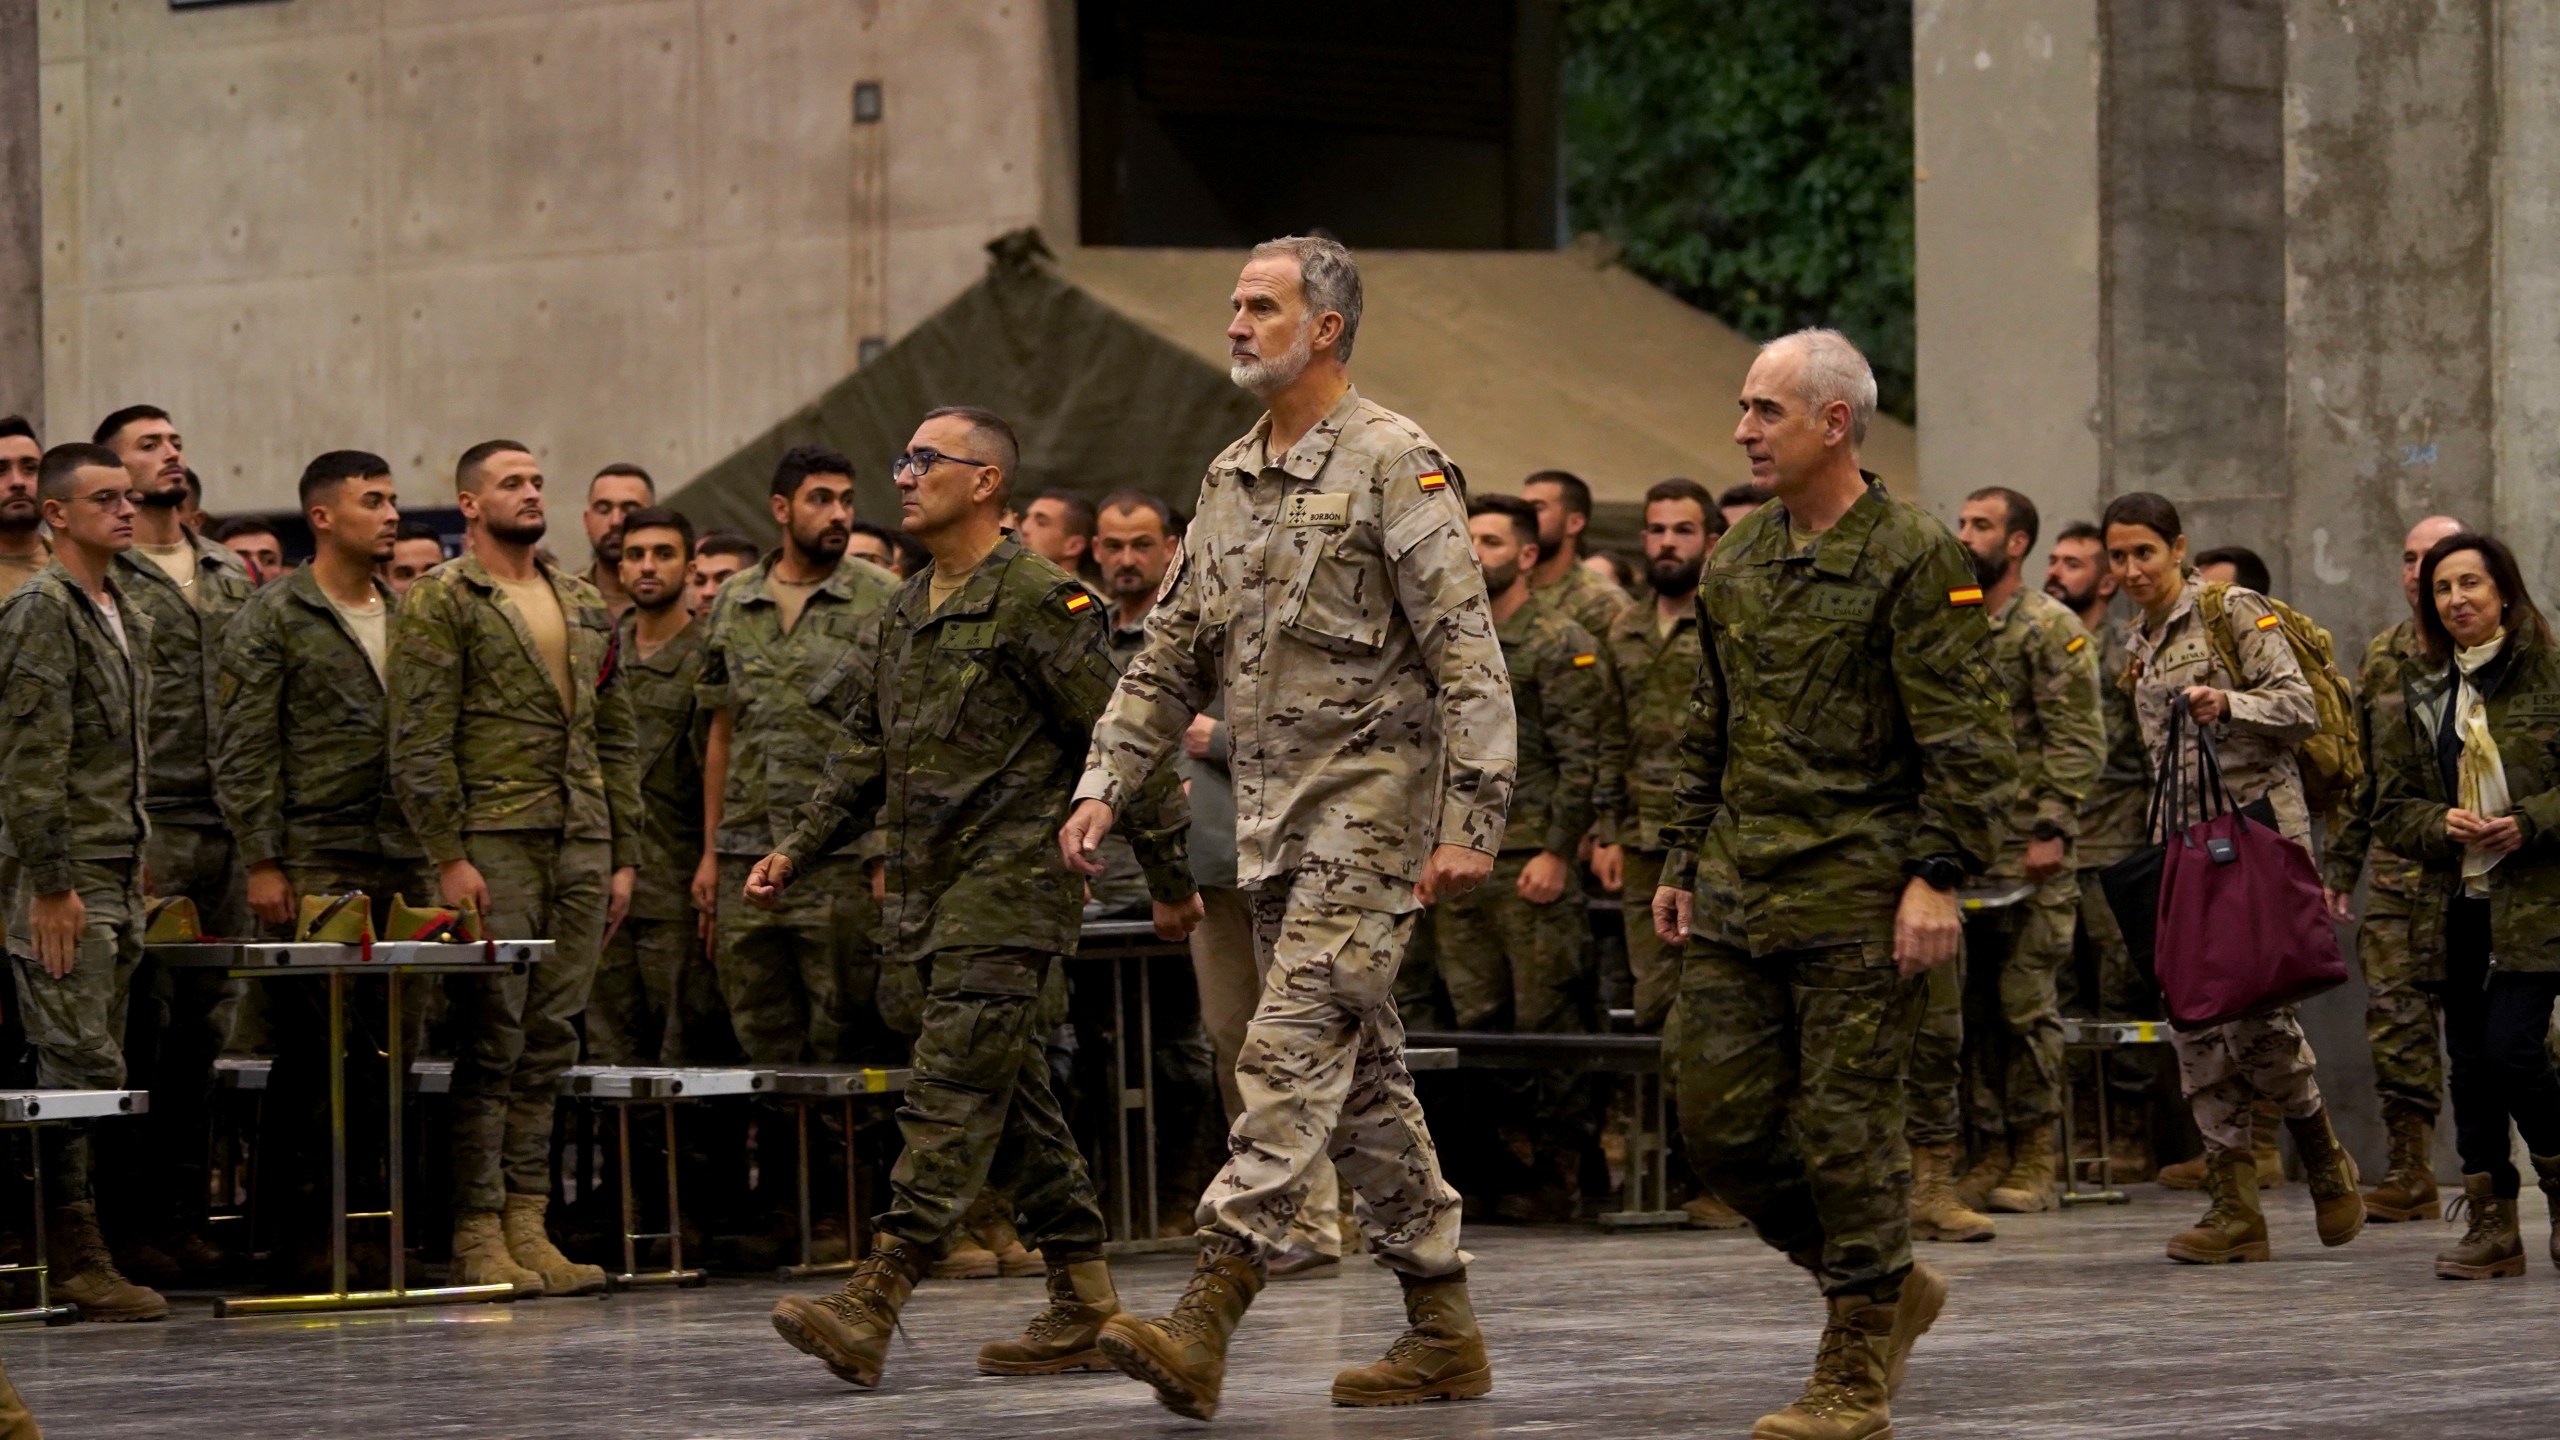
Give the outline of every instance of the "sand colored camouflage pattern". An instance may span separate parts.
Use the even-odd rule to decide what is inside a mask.
[[[1675,813],[1682,744],[1689,721],[1688,707],[1702,666],[1699,623],[1693,607],[1684,609],[1666,637],[1658,628],[1655,605],[1649,598],[1623,608],[1608,627],[1605,643],[1623,698],[1629,758],[1624,771],[1623,817],[1616,837],[1629,848],[1658,852],[1667,848],[1661,834]]]
[[[696,917],[688,891],[703,845],[703,750],[711,715],[698,701],[700,679],[707,660],[706,626],[698,621],[687,625],[653,654],[643,657],[637,645],[636,608],[618,623],[618,677],[632,712],[640,790],[638,868],[629,915],[634,920],[680,922],[689,933]]]
[[[74,889],[74,861],[131,862],[142,849],[150,824],[145,805],[151,671],[121,648],[104,616],[69,572],[54,562],[0,604],[0,833],[31,894],[58,893]],[[117,579],[108,580],[135,657],[150,653],[152,627]],[[24,943],[27,930],[14,924],[8,934],[13,948]]]
[[[2258,624],[2276,617],[2262,596],[2235,585],[2224,594],[2242,675],[2230,675],[2211,651],[2205,621],[2196,604],[2197,579],[2191,571],[2179,600],[2156,630],[2146,630],[2140,617],[2128,622],[2126,638],[2135,708],[2154,775],[2161,774],[2170,713],[2187,687],[2206,684],[2226,695],[2230,713],[2213,727],[2220,767],[2234,799],[2242,805],[2267,797],[2284,836],[2308,845],[2310,821],[2294,748],[2317,729],[2317,716],[2311,689],[2280,626]],[[2199,750],[2190,741],[2180,755],[2187,795],[2195,795]],[[2169,817],[2165,823],[2180,830],[2194,819],[2193,806],[2185,817]]]
[[[224,822],[215,800],[210,762],[215,751],[219,705],[215,681],[224,627],[258,589],[241,560],[228,547],[188,532],[185,539],[195,554],[197,579],[190,597],[155,563],[135,549],[117,554],[111,568],[121,593],[128,598],[127,622],[136,611],[150,618],[153,630],[145,650],[152,675],[149,782],[146,802],[154,816],[180,823],[218,825]]]
[[[1631,603],[1628,594],[1609,580],[1593,572],[1576,560],[1558,581],[1542,586],[1533,583],[1535,598],[1568,617],[1594,636],[1606,635],[1614,619]]]
[[[2011,813],[2010,839],[1989,873],[1994,880],[2023,879],[2024,850],[2040,824],[2068,840],[2078,835],[2082,806],[2101,775],[2108,749],[2100,700],[2096,647],[2074,614],[2043,592],[2021,586],[2006,605],[1984,618],[1992,633],[1989,666],[2008,700],[2010,730],[2018,753],[2018,789]]]
[[[2331,810],[2322,861],[2324,883],[2333,890],[2352,891],[2370,857],[2374,889],[2405,892],[2417,879],[2417,866],[2373,843],[2371,814],[2378,784],[2374,763],[2368,763],[2347,803]],[[2405,722],[2406,700],[2401,688],[2400,667],[2419,656],[2418,626],[2414,619],[2403,621],[2377,634],[2367,647],[2355,679],[2363,754],[2373,757],[2382,731]]]
[[[1167,593],[1147,620],[1148,643],[1128,668],[1099,726],[1078,798],[1100,798],[1118,808],[1167,763],[1193,716],[1223,692],[1236,802],[1239,888],[1338,874],[1341,894],[1404,910],[1435,842],[1498,852],[1513,782],[1514,722],[1505,667],[1466,523],[1462,480],[1417,425],[1350,391],[1284,455],[1270,454],[1268,417],[1211,463]]]
[[[215,689],[222,713],[213,765],[215,796],[236,840],[242,866],[324,852],[411,860],[422,855],[392,790],[388,763],[389,695],[381,678],[306,566],[262,587],[233,617],[226,629]],[[375,587],[390,616],[398,615],[398,597],[377,580]]]
[[[2268,1014],[2243,1018],[2200,1030],[2170,1032],[2183,1086],[2196,1125],[2211,1150],[2248,1153],[2253,1141],[2252,1109],[2260,1097],[2275,1103],[2287,1117],[2301,1119],[2320,1112],[2323,1104],[2316,1081],[2314,1054],[2292,1006]]]
[[[558,598],[568,633],[572,684],[569,710],[520,613],[476,557],[467,554],[431,570],[413,585],[390,629],[391,763],[394,790],[428,858],[439,865],[466,858],[464,835],[491,832],[550,832],[563,839],[607,841],[615,868],[638,864],[640,840],[639,778],[628,695],[609,664],[615,637],[601,596],[583,581],[541,565]]]

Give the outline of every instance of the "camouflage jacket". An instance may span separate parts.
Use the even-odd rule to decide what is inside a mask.
[[[2498,970],[2545,974],[2560,970],[2560,650],[2518,644],[2479,673],[2514,815],[2524,834],[2524,845],[2487,872],[2493,963]],[[2445,910],[2462,888],[2461,851],[2445,833],[2445,815],[2455,801],[2451,775],[2459,745],[2442,734],[2451,683],[2450,669],[2414,652],[2401,659],[2391,688],[2405,699],[2394,711],[2376,716],[2374,769],[2378,775],[2371,813],[2372,837],[2420,867],[2411,889],[2411,955],[2441,979]]]
[[[1623,590],[1576,561],[1566,572],[1562,579],[1544,587],[1532,586],[1535,597],[1566,615],[1594,637],[1605,635],[1618,614],[1627,607],[1630,598]]]
[[[1122,804],[1163,767],[1194,715],[1223,692],[1237,813],[1238,884],[1246,889],[1298,872],[1325,883],[1342,902],[1404,911],[1435,842],[1498,853],[1514,777],[1515,728],[1506,673],[1466,524],[1461,480],[1414,423],[1347,391],[1332,411],[1283,456],[1268,453],[1269,416],[1212,462],[1166,594],[1148,619],[1146,647],[1130,665],[1100,725],[1078,796]]]
[[[2156,630],[2146,629],[2140,617],[2127,624],[2133,699],[2154,776],[2162,773],[2170,713],[2187,687],[2207,684],[2226,693],[2231,713],[2213,727],[2222,774],[2235,800],[2243,805],[2267,797],[2285,836],[2308,844],[2309,818],[2294,750],[2318,725],[2313,695],[2292,649],[2274,622],[2274,613],[2259,595],[2235,585],[2226,592],[2226,608],[2244,675],[2232,676],[2214,656],[2195,597],[2198,582],[2191,572],[2178,602]],[[2187,795],[2194,796],[2199,751],[2190,739],[2179,756]],[[2185,803],[2185,815],[2165,820],[2173,830],[2194,822],[2196,805]]]
[[[1604,811],[1613,824],[1620,803],[1618,778],[1614,773],[1603,797],[1604,750],[1614,745],[1623,754],[1623,717],[1597,639],[1549,601],[1532,598],[1496,628],[1512,692],[1516,737],[1515,783],[1505,825],[1505,849],[1525,852],[1543,850],[1574,860],[1582,837]]]
[[[1756,954],[1890,939],[1908,861],[1947,855],[1977,874],[1997,860],[2006,837],[2019,764],[1989,665],[1991,642],[1965,551],[1939,520],[1873,483],[1807,550],[1793,548],[1785,506],[1770,502],[1737,524],[1709,556],[1699,593],[1704,657],[1685,734],[1676,815],[1663,832],[1669,850],[1661,884],[1692,890],[1699,932]]]
[[[704,623],[690,623],[653,654],[643,657],[636,644],[636,611],[627,612],[617,627],[620,680],[632,712],[640,779],[640,838],[638,868],[629,915],[637,920],[685,920],[693,914],[689,883],[702,856],[704,793],[703,753],[710,716],[699,704],[698,689],[707,654]]]
[[[1087,890],[1089,901],[1101,915],[1131,913],[1141,910],[1150,898],[1143,869],[1127,836],[1117,829],[1097,849],[1106,866],[1102,874],[1089,879]],[[1144,645],[1143,619],[1137,627],[1122,628],[1106,599],[1097,593],[1097,600],[1105,605],[1108,649],[1116,670],[1123,670]],[[1186,835],[1186,850],[1194,837]]]
[[[307,566],[266,585],[233,617],[226,631],[216,686],[221,712],[221,740],[212,760],[216,796],[243,865],[330,852],[412,859],[422,854],[392,790],[389,766],[389,694],[361,646],[342,620]],[[395,625],[400,603],[386,585],[375,583]]]
[[[2126,677],[2131,664],[2121,626],[2110,619],[2091,637],[2097,658],[2099,697],[2107,747],[2101,770],[2082,806],[2072,860],[2080,869],[2101,868],[2126,858],[2148,842],[2143,827],[2151,789],[2149,757]]]
[[[2405,893],[2418,881],[2418,866],[2374,844],[2373,808],[2376,801],[2376,765],[2370,762],[2348,802],[2330,813],[2322,863],[2324,883],[2331,889],[2352,892],[2370,855],[2376,888]],[[2402,721],[2405,707],[2400,670],[2420,655],[2416,621],[2407,619],[2376,635],[2368,645],[2356,682],[2361,736],[2366,756],[2376,756],[2383,732]]]
[[[1104,607],[1074,578],[1006,536],[940,610],[930,609],[930,564],[908,578],[842,664],[846,716],[818,785],[780,851],[797,867],[833,851],[876,809],[885,841],[890,949],[909,960],[956,946],[1015,946],[1058,955],[1074,953],[1081,933],[1083,882],[1059,857],[1057,837],[1069,811],[1069,795],[1116,676],[1106,645]],[[1169,818],[1168,827],[1130,829],[1154,899],[1177,903],[1192,894],[1177,774],[1166,764],[1141,789],[1148,813]]]
[[[147,792],[150,669],[131,658],[77,580],[56,561],[0,602],[0,705],[7,713],[0,730],[0,834],[37,895],[74,889],[73,860],[134,860],[148,835]],[[108,582],[134,655],[148,655],[153,625],[112,574]]]
[[[632,711],[614,670],[614,635],[600,596],[584,582],[543,565],[568,625],[573,703],[565,714],[559,689],[522,617],[476,556],[466,555],[438,567],[415,582],[392,628],[390,752],[394,789],[429,859],[439,865],[467,858],[461,836],[478,831],[558,830],[564,839],[611,840],[615,867],[636,866],[640,857],[639,787]]]
[[[782,631],[780,607],[767,586],[778,555],[730,578],[703,619],[705,650],[698,693],[704,709],[729,711],[731,730],[716,849],[724,855],[761,857],[775,850],[792,830],[796,809],[815,789],[839,725],[818,691],[850,650],[865,623],[896,596],[899,583],[887,570],[849,557],[810,596],[789,634]]]
[[[215,683],[224,626],[258,589],[243,564],[229,548],[188,533],[188,542],[196,553],[197,578],[192,599],[157,564],[134,549],[118,554],[113,570],[120,593],[129,598],[128,614],[139,611],[154,625],[148,661],[152,676],[148,805],[155,818],[168,824],[219,825],[224,821],[214,796],[211,762],[216,747],[218,700]]]
[[[1694,608],[1684,609],[1667,636],[1659,630],[1653,599],[1633,601],[1618,614],[1607,632],[1606,644],[1625,703],[1628,757],[1624,778],[1624,817],[1616,837],[1630,848],[1654,852],[1666,848],[1661,832],[1672,819],[1680,768],[1681,744],[1689,723],[1689,704],[1701,666],[1700,631]]]
[[[2018,787],[2010,818],[2010,839],[1989,873],[2003,881],[2023,878],[2024,849],[2040,829],[2069,841],[2077,836],[2082,804],[2100,774],[2106,751],[2096,658],[2090,637],[2067,607],[2040,591],[2022,585],[2000,611],[1984,616],[1993,638],[1988,662],[2009,703],[2009,729],[2018,754]]]

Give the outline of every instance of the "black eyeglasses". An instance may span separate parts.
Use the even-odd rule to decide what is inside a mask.
[[[991,462],[964,456],[945,454],[924,446],[899,455],[893,462],[892,471],[893,479],[909,473],[920,475],[945,461],[980,467],[990,466]]]

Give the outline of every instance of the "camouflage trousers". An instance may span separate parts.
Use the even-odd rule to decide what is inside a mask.
[[[1444,900],[1435,910],[1437,958],[1457,1029],[1565,1033],[1583,1031],[1582,994],[1590,969],[1590,925],[1578,870],[1571,872],[1560,898],[1547,905],[1532,904],[1517,893],[1517,882],[1527,863],[1539,852],[1513,852],[1499,856],[1489,877],[1473,891]]]
[[[1666,1052],[1676,1077],[1677,1109],[1690,1164],[1709,1192],[1747,1217],[1763,1241],[1814,1273],[1825,1295],[1859,1294],[1890,1303],[1910,1265],[1908,1153],[1903,1144],[1905,1091],[1914,1039],[1927,1006],[1924,982],[1899,976],[1888,941],[1832,946],[1760,956],[1695,935],[1683,951],[1676,1052]]]
[[[551,1186],[550,1141],[562,1079],[579,1055],[577,1019],[586,1006],[603,938],[612,855],[607,841],[563,839],[552,831],[491,831],[465,834],[466,852],[485,880],[491,903],[485,921],[494,939],[551,939],[553,954],[521,975],[456,975],[450,981],[456,1051],[450,1101],[456,1212],[501,1211],[507,1194],[548,1195]]]
[[[811,862],[794,877],[776,910],[760,910],[740,900],[752,858],[720,857],[720,897],[712,945],[715,969],[738,1044],[750,1061],[761,1064],[900,1061],[918,1027],[923,993],[913,965],[882,966],[877,944],[882,919],[863,860],[840,855]]]
[[[1010,1199],[1024,1244],[1040,1250],[1052,1266],[1098,1258],[1107,1235],[1093,1187],[1051,1083],[1041,1028],[1044,982],[1060,958],[1020,948],[977,946],[937,951],[924,963],[930,974],[908,1087],[897,1117],[905,1146],[891,1174],[891,1206],[875,1222],[879,1230],[936,1255],[983,1190],[991,1188]]]
[[[2261,1097],[2273,1103],[2289,1118],[2308,1118],[2323,1107],[2314,1072],[2315,1057],[2293,1008],[2287,1007],[2270,1014],[2245,1018],[2200,1030],[2170,1032],[2184,1091],[2196,1124],[2211,1150],[2247,1152],[2253,1140],[2252,1106]]]
[[[144,905],[136,866],[129,862],[73,861],[74,888],[86,910],[72,969],[61,977],[51,976],[34,958],[31,921],[33,893],[22,871],[13,886],[8,915],[8,945],[14,969],[22,1023],[35,1057],[35,1083],[42,1088],[123,1089],[127,1074],[122,1046],[133,979],[141,961]],[[61,1206],[93,1198],[89,1123],[42,1127],[46,1203]]]
[[[2060,1117],[2064,1044],[2057,989],[2058,976],[2069,958],[2078,900],[2076,877],[2067,871],[2052,876],[2016,906],[1968,926],[1963,1070],[1966,1089],[1965,1106],[1972,1129],[1986,1136],[2023,1136],[2054,1126]]]
[[[1956,1144],[1962,1139],[1966,971],[1975,961],[1969,952],[1960,955],[1926,975],[1924,1012],[1914,1037],[1905,1092],[1906,1101],[1905,1138],[1913,1148]],[[1967,926],[1967,939],[1971,940],[1975,927]]]
[[[102,1131],[100,1161],[111,1185],[101,1205],[112,1213],[133,1196],[157,1196],[150,1222],[171,1218],[189,1228],[200,1227],[206,1215],[214,1065],[228,1043],[244,986],[218,970],[166,968],[146,957],[135,978],[124,1040],[128,1085],[150,1091],[149,1112],[140,1123]],[[144,851],[150,897],[185,896],[194,901],[206,936],[245,937],[256,934],[256,922],[246,903],[245,871],[237,862],[233,838],[226,827],[155,822]]]
[[[1196,986],[1199,992],[1203,1029],[1211,1041],[1225,1115],[1231,1125],[1244,1108],[1235,1073],[1244,1038],[1266,980],[1268,956],[1255,945],[1252,909],[1246,894],[1232,888],[1202,887],[1204,916],[1190,938]],[[1293,1221],[1292,1242],[1338,1258],[1344,1249],[1340,1223],[1339,1183],[1330,1158],[1320,1154],[1310,1167],[1307,1193]]]
[[[1634,987],[1634,1026],[1640,1033],[1662,1032],[1678,990],[1679,950],[1666,945],[1654,930],[1649,915],[1650,900],[1659,883],[1667,852],[1638,850],[1631,847],[1624,850],[1624,879],[1623,883],[1625,944]]]
[[[690,912],[683,919],[627,918],[603,948],[584,1018],[586,1052],[593,1063],[609,1065],[716,1064],[735,1058],[738,1051],[715,969],[702,947],[696,918]]]
[[[2079,1006],[2073,1011],[2106,1020],[2158,1020],[2166,1011],[2155,986],[2131,957],[2117,919],[2105,894],[2098,867],[2077,870],[2079,942],[2093,951],[2098,989],[2096,1007]],[[2159,1070],[2145,1047],[2120,1047],[2103,1053],[2107,1090],[2122,1103],[2135,1109],[2149,1104]]]
[[[1398,1272],[1426,1277],[1450,1274],[1469,1263],[1459,1244],[1461,1198],[1444,1178],[1403,1054],[1404,1030],[1391,996],[1415,916],[1356,905],[1313,874],[1279,877],[1250,892],[1257,964],[1265,970],[1261,999],[1245,1035],[1234,1073],[1244,1108],[1229,1131],[1229,1159],[1203,1194],[1197,1215],[1203,1247],[1271,1255],[1285,1244],[1308,1195],[1317,1158],[1328,1155],[1355,1195],[1355,1212],[1373,1255]]]
[[[2441,1037],[2442,1001],[2436,993],[2418,987],[2436,968],[2421,965],[2412,953],[2411,908],[2406,894],[2377,884],[2371,887],[2357,934],[2357,952],[2368,992],[2366,1022],[2377,1086],[2386,1119],[2408,1114],[2433,1123],[2440,1112],[2445,1089],[2444,1056]]]

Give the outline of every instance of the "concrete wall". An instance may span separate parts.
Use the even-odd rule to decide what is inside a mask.
[[[459,449],[496,433],[533,443],[554,476],[574,481],[619,458],[685,479],[852,369],[863,334],[903,332],[978,275],[986,239],[1016,225],[1071,226],[1068,0],[997,0],[953,7],[916,0],[311,0],[176,12],[156,0],[42,0],[47,400],[61,431],[140,399],[174,411],[215,510],[288,506],[301,464],[326,447],[376,448],[400,468],[413,496],[442,496]],[[865,79],[884,85],[884,120],[855,127],[852,88]]]
[[[40,115],[37,50],[38,0],[0,0],[0,414],[25,413],[42,427],[43,375],[41,340],[42,300],[42,190],[38,142]]]
[[[2547,612],[2560,585],[2560,423],[2560,7],[2543,0],[2500,0],[2494,212],[2495,242],[2492,337],[2495,360],[2495,524],[2517,551]]]

